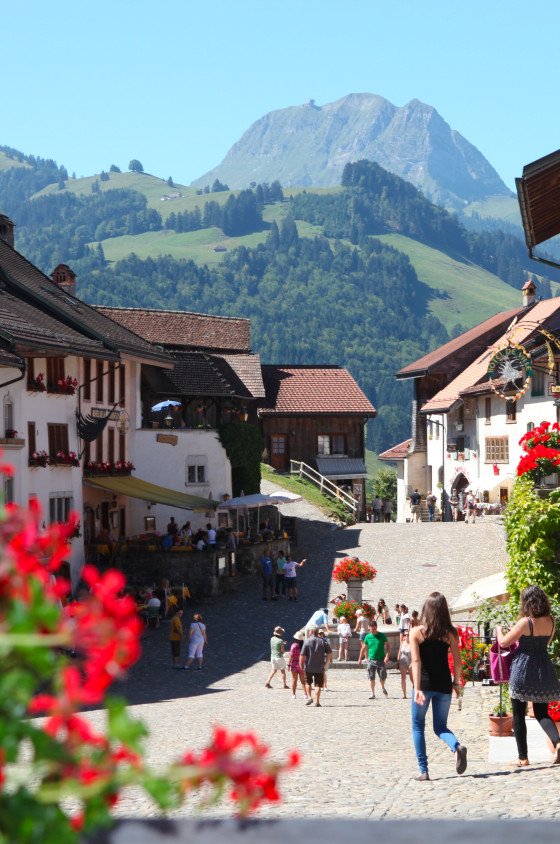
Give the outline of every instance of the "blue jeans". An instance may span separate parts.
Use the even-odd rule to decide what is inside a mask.
[[[451,700],[451,694],[433,691],[424,691],[425,701],[423,705],[416,704],[413,694],[412,703],[412,729],[414,746],[418,761],[420,772],[424,773],[428,771],[428,767],[425,736],[425,723],[427,711],[431,700],[432,708],[434,733],[448,745],[451,751],[455,752],[460,743],[456,737],[449,729],[447,725],[447,717],[449,712]]]

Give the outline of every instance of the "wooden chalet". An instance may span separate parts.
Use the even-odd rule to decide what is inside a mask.
[[[347,370],[337,366],[297,366],[263,365],[262,369],[267,401],[259,410],[268,462],[279,471],[290,471],[290,460],[304,462],[335,483],[353,494],[360,503],[360,517],[365,517],[365,481],[367,477],[365,462],[365,422],[376,415],[376,410]]]

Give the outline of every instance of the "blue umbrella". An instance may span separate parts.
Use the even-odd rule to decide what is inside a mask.
[[[153,411],[158,411],[166,408],[170,406],[180,406],[182,402],[174,400],[166,400],[154,405],[151,409]]]

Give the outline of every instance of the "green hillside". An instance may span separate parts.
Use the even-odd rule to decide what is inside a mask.
[[[514,225],[521,226],[521,220],[518,202],[515,197],[501,196],[495,196],[482,200],[473,202],[466,206],[462,212],[466,216],[471,216],[474,212],[482,218],[492,218],[498,220],[504,220]]]
[[[0,151],[0,171],[8,170],[15,167],[20,167],[27,168],[30,166],[24,162],[20,162],[16,159],[8,157],[4,152]]]
[[[378,236],[380,240],[405,253],[413,265],[420,280],[439,294],[429,302],[429,311],[441,321],[448,331],[459,323],[465,330],[501,310],[517,306],[521,303],[521,294],[496,276],[471,263],[454,259],[442,252],[412,239],[396,234]]]

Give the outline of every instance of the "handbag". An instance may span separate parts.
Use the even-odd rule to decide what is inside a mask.
[[[496,640],[491,646],[489,654],[490,656],[490,672],[493,681],[500,684],[509,682],[512,659],[518,647],[518,642],[514,643],[505,649],[502,649]]]

